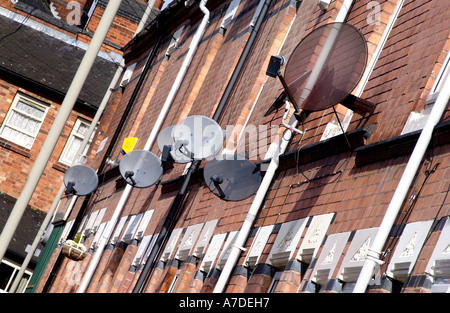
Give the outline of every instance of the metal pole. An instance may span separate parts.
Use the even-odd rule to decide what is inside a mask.
[[[120,5],[121,0],[111,0],[108,4],[96,31],[74,77],[58,113],[34,164],[28,176],[25,184],[20,195],[17,200],[0,237],[0,260],[3,258],[26,208],[32,196],[50,158],[70,114],[95,60],[115,15]]]

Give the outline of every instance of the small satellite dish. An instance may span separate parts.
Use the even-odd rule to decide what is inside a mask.
[[[157,144],[159,149],[163,155],[168,152],[164,150],[166,149],[170,149],[170,155],[175,162],[180,163],[188,163],[192,161],[191,159],[178,150],[175,150],[173,144],[174,146],[174,140],[172,136],[172,133],[174,126],[169,126],[160,131],[157,138]]]
[[[197,115],[196,115],[185,118],[172,128],[172,135],[174,142],[172,152],[176,153],[180,152],[185,156],[191,160],[200,160],[209,158],[214,156],[221,150],[224,136],[223,131],[216,121],[206,117]],[[178,160],[174,157],[175,161]]]
[[[81,196],[87,195],[93,192],[97,188],[98,184],[98,177],[95,171],[91,168],[87,166],[83,165],[76,165],[71,167],[65,172],[63,180],[64,184],[66,187],[66,194]]]
[[[141,188],[149,187],[159,181],[163,171],[160,159],[153,153],[147,150],[133,150],[125,155],[121,160],[119,164],[119,171],[126,182],[134,187]]]
[[[161,130],[157,138],[157,144],[160,151],[163,152],[164,148],[164,146],[172,146],[174,142],[172,136],[172,130],[174,126],[170,126]]]
[[[331,23],[319,27],[306,36],[294,49],[285,66],[284,80],[299,109],[310,112],[324,110],[333,106],[345,99],[358,84],[366,67],[368,50],[366,42],[361,32],[353,26],[345,23]]]
[[[204,169],[204,179],[211,192],[220,198],[227,201],[239,201],[248,198],[256,192],[261,182],[261,175],[259,169],[250,161],[238,155],[224,155],[219,159],[215,158],[206,162]]]

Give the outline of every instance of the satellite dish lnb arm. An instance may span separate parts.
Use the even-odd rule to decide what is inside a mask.
[[[280,71],[278,71],[277,76],[280,80],[286,93],[289,100],[293,106],[295,110],[296,113],[300,113],[300,110],[292,94],[289,89],[289,88],[284,78],[281,74]]]
[[[68,195],[76,194],[76,189],[75,191],[74,187],[76,183],[73,181],[69,181],[67,184],[65,194]]]
[[[129,179],[131,181],[132,185],[136,185],[136,181],[133,179],[134,173],[133,171],[126,171],[124,177],[125,175],[125,179]]]

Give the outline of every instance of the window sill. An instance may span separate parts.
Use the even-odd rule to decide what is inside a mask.
[[[9,141],[3,138],[0,138],[0,146],[6,149],[14,152],[23,156],[27,158],[30,158],[31,155],[30,150],[19,145]]]
[[[59,162],[58,162],[54,164],[53,164],[52,168],[64,173],[65,173],[65,172],[69,167],[69,166],[63,163]]]

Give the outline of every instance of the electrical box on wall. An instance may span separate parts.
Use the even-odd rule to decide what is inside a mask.
[[[319,5],[320,9],[324,11],[327,10],[330,4],[331,0],[319,0],[318,3],[318,7]]]

